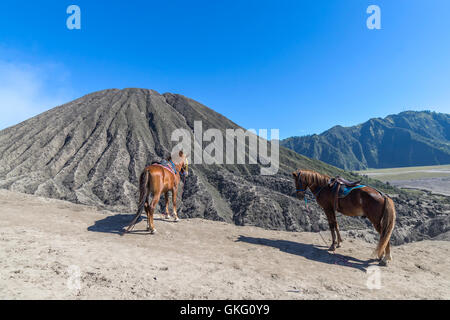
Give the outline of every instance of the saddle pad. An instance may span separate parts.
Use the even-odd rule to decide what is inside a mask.
[[[357,185],[359,186],[351,187],[341,186],[338,196],[339,198],[343,198],[347,196],[352,190],[360,188],[365,187],[365,185]]]
[[[162,164],[158,163],[152,163],[153,166],[159,166],[164,168],[168,170],[173,174],[176,175],[174,171],[170,166],[166,166]]]

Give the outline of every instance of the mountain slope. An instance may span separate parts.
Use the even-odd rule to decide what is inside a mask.
[[[174,144],[170,140],[172,131],[182,128],[193,134],[194,120],[203,120],[203,129],[216,128],[222,131],[239,128],[235,123],[194,100],[175,94],[160,94],[153,90],[139,89],[113,89],[93,93],[59,107],[52,109],[13,127],[0,131],[0,188],[90,205],[118,212],[127,213],[136,211],[138,178],[143,168],[152,162],[168,155]],[[319,161],[310,159],[284,148],[280,148],[280,170],[275,176],[260,176],[260,165],[191,165],[189,175],[179,195],[178,208],[180,217],[198,217],[272,229],[294,231],[316,231],[328,229],[328,224],[322,210],[313,202],[306,211],[304,203],[292,196],[295,191],[291,172],[298,168],[310,169],[333,175],[339,174],[352,180],[358,177]],[[447,231],[430,223],[431,219],[438,218],[447,210],[447,201],[436,202],[432,199],[422,198],[427,208],[422,210],[419,204],[413,211],[407,203],[413,198],[405,193],[376,181],[365,178],[364,182],[388,192],[398,194],[399,216],[399,229],[393,236],[397,243],[426,238],[431,228],[434,233]],[[340,219],[342,229],[362,229],[372,228],[366,220],[346,217]],[[433,216],[426,216],[427,210],[433,210]]]
[[[368,168],[382,168],[447,164],[450,164],[450,115],[432,112],[418,112],[408,111],[395,115],[391,115],[383,119],[377,118],[356,126],[344,128],[340,126],[336,126],[319,135],[314,135],[302,137],[293,137],[280,141],[281,145],[309,157],[314,158],[347,170],[360,170]]]

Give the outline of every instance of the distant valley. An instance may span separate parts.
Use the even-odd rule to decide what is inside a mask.
[[[435,193],[450,196],[450,165],[443,165],[439,166],[407,167],[400,168],[378,169],[372,169],[359,171],[360,174],[386,182],[397,187],[412,189],[426,190]]]

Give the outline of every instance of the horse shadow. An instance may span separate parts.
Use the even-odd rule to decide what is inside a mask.
[[[116,215],[108,216],[102,219],[95,221],[94,225],[88,227],[87,230],[93,232],[110,233],[115,234],[122,235],[126,228],[134,218],[135,214],[118,214]],[[137,229],[137,230],[132,229],[128,234],[146,235],[150,233],[148,232],[145,226],[144,230]],[[175,222],[172,220],[167,220],[162,218],[154,217],[154,221],[160,221],[172,223]],[[143,213],[137,221],[136,225],[143,220],[147,220],[147,218]]]
[[[121,235],[122,233],[129,224],[133,218],[134,218],[135,214],[119,214],[115,215],[107,216],[105,218],[95,221],[94,225],[88,227],[87,230],[92,232],[96,232],[117,234]],[[140,230],[132,231],[132,232],[138,234],[142,234],[143,231]],[[140,222],[144,218],[141,216],[136,223]]]
[[[306,259],[320,262],[328,264],[339,265],[346,267],[353,268],[366,272],[367,268],[374,262],[376,261],[375,259],[363,260],[337,253],[332,253],[328,251],[328,247],[319,245],[307,244],[285,240],[277,240],[262,238],[249,237],[240,235],[238,239],[234,242],[244,242],[252,244],[268,246],[271,247],[276,248],[283,252],[304,257]]]

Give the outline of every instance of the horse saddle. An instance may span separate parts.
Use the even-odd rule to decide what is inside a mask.
[[[334,189],[334,209],[335,213],[338,209],[339,211],[338,203],[338,199],[341,198],[345,198],[349,193],[355,189],[361,188],[366,186],[360,184],[361,180],[357,181],[349,181],[339,176],[336,177],[332,179],[331,179],[329,184],[332,189],[333,191]]]
[[[357,181],[353,181],[353,182],[347,180],[339,176],[335,177],[336,178],[331,179],[331,184],[333,184],[337,183],[341,185],[343,185],[347,187],[354,187],[360,185],[361,180]]]

